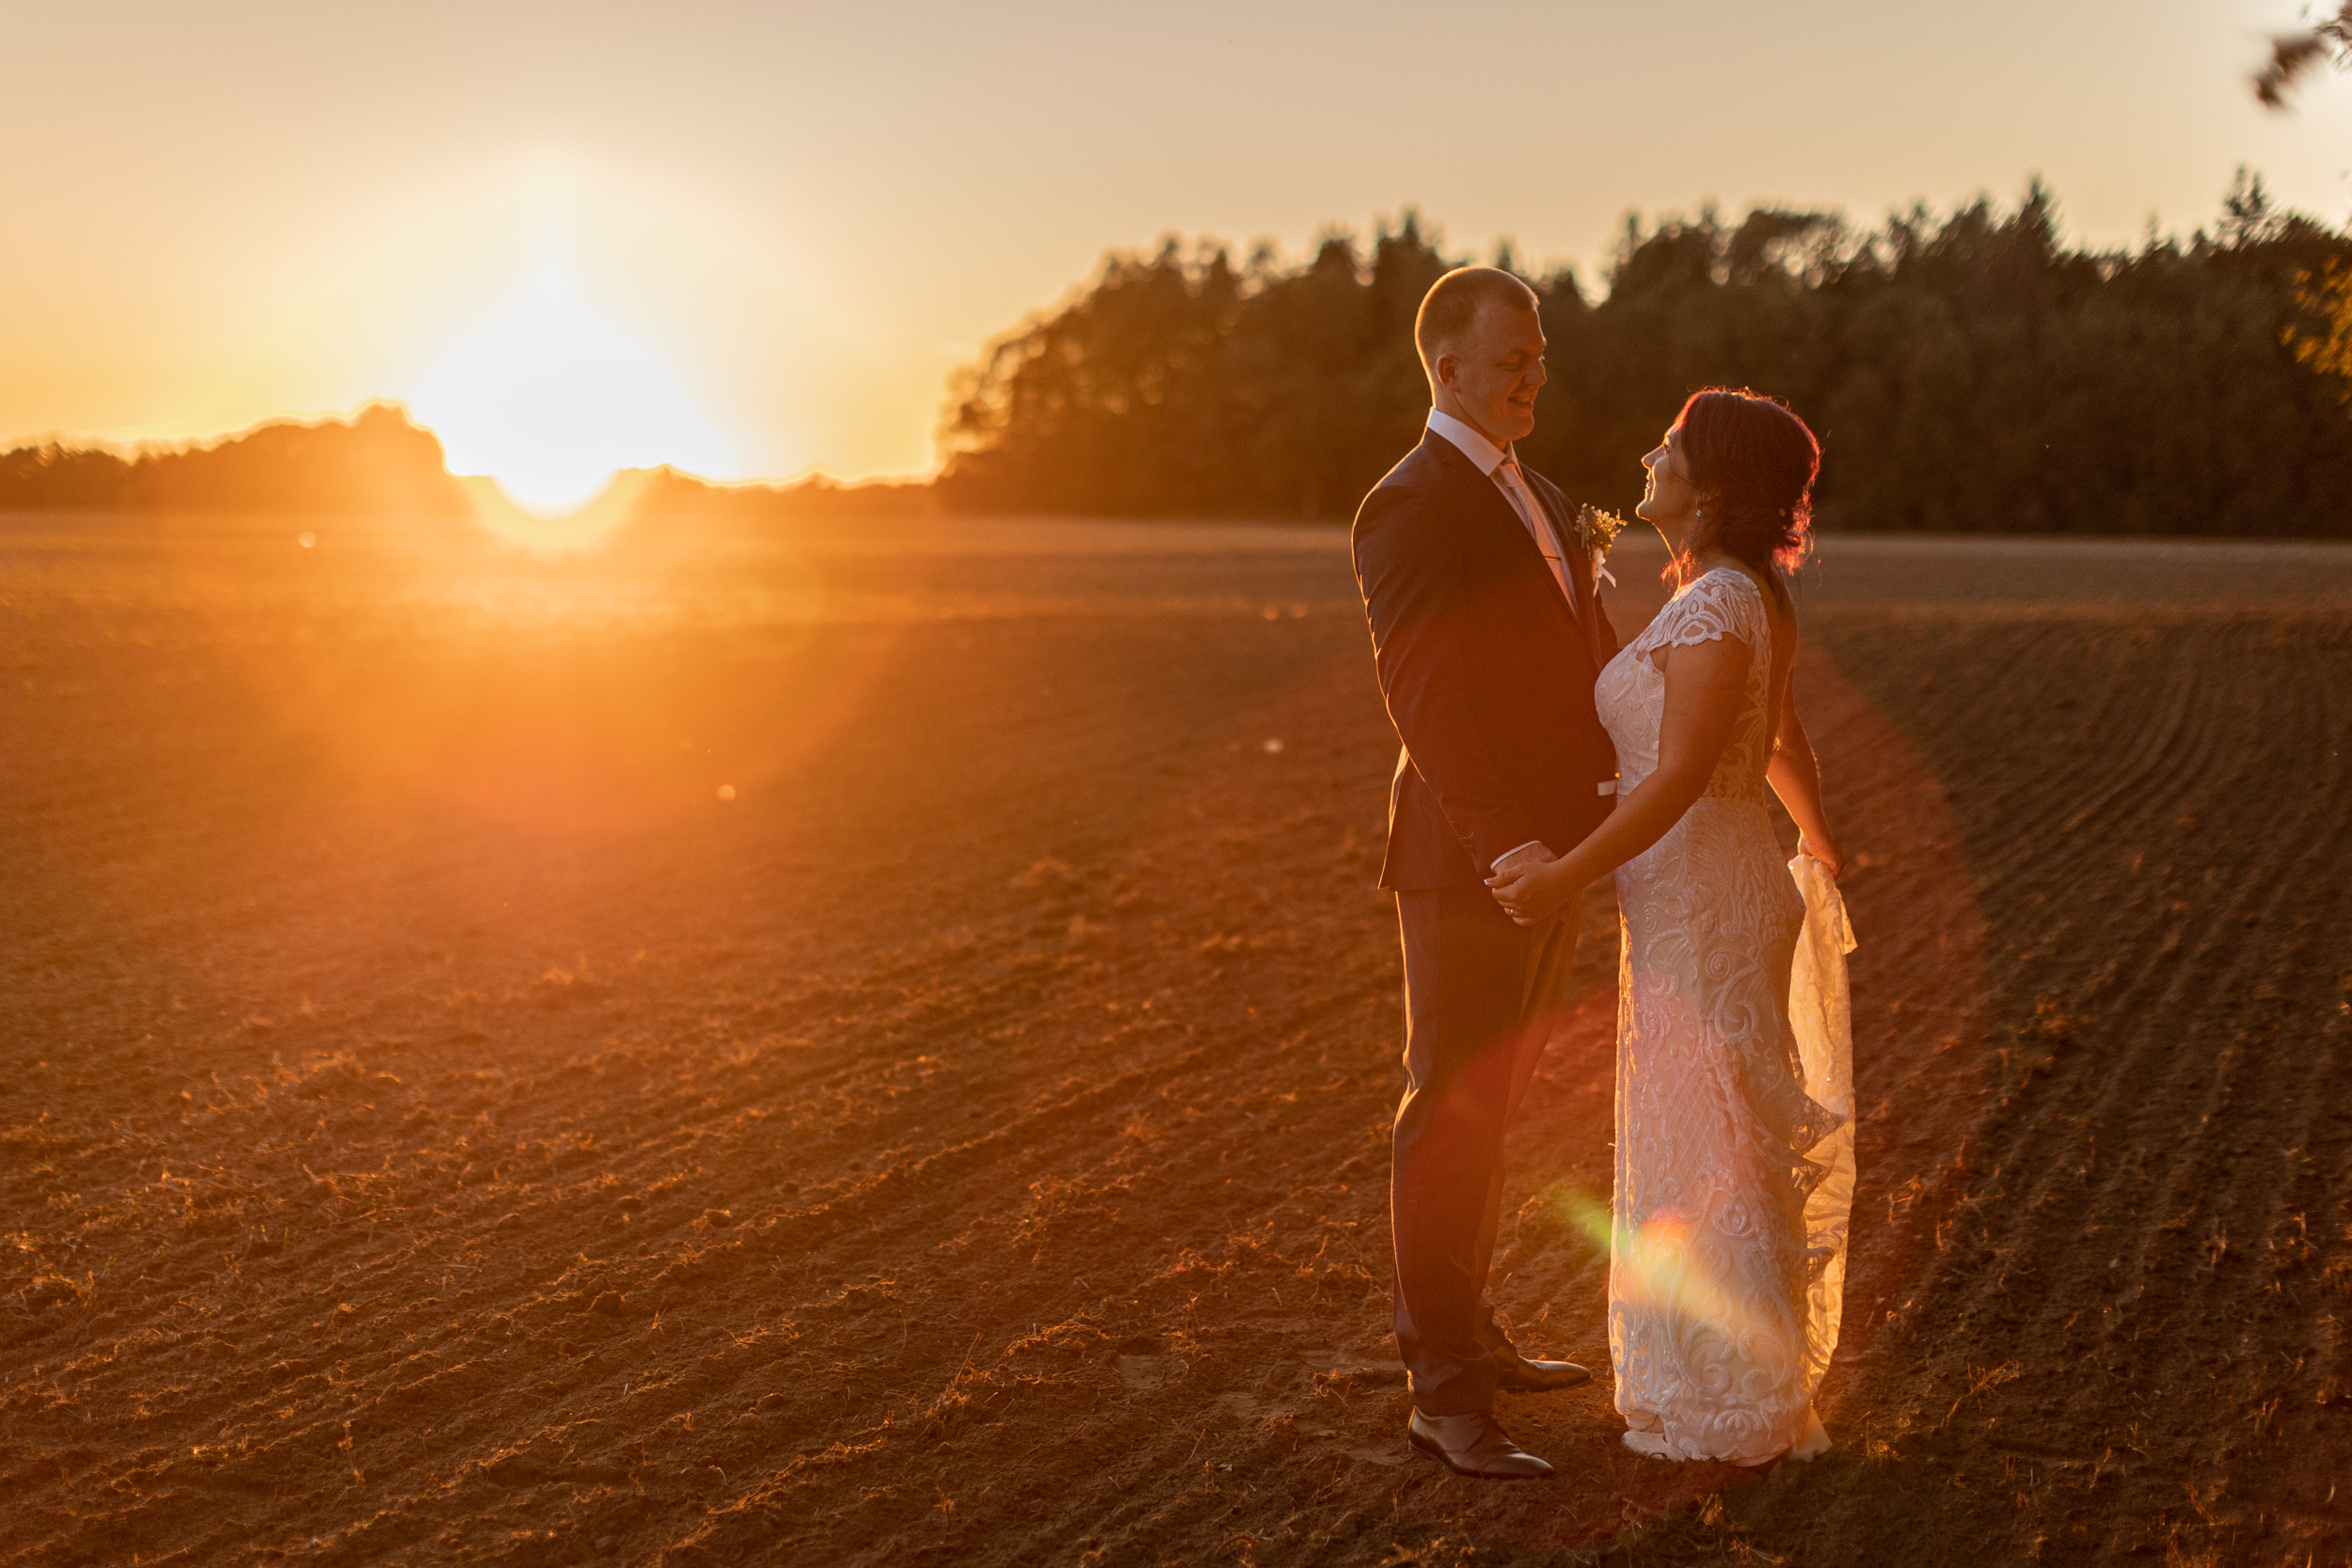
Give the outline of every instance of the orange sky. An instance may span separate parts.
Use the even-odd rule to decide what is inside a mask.
[[[1318,229],[1420,206],[1461,250],[1510,236],[1529,262],[1574,261],[1590,282],[1625,214],[1772,200],[1840,206],[1867,221],[1898,203],[2015,196],[2037,170],[2055,187],[2071,237],[2105,245],[2210,222],[2236,163],[2253,164],[2286,200],[2333,220],[2352,208],[2352,81],[2318,82],[2291,117],[2256,110],[2244,85],[2265,33],[2293,24],[2295,0],[1981,0],[1968,8],[1871,3],[1500,4],[1473,12],[1391,4],[1214,3],[1188,7],[537,3],[167,6],[81,0],[5,6],[13,65],[0,126],[14,152],[0,281],[0,441],[63,432],[121,440],[185,437],[389,396],[412,402],[476,467],[520,463],[531,420],[596,420],[612,464],[668,461],[723,476],[926,471],[946,372],[1090,273],[1104,248],[1146,246],[1168,230],[1303,250]]]

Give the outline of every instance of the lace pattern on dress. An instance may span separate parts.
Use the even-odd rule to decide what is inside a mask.
[[[1698,578],[1672,599],[1637,641],[1645,660],[1656,671],[1656,651],[1714,641],[1729,641],[1746,647],[1751,657],[1744,699],[1729,744],[1702,796],[1747,800],[1766,805],[1765,766],[1769,761],[1772,719],[1769,705],[1772,656],[1771,620],[1759,588],[1742,573],[1720,567]]]

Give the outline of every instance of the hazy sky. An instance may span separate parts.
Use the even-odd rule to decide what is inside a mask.
[[[437,403],[453,426],[531,399],[534,359],[501,382],[472,369],[576,321],[605,372],[645,383],[613,405],[639,436],[614,462],[678,461],[736,475],[925,471],[948,371],[1089,276],[1105,248],[1148,246],[1168,230],[1303,251],[1318,230],[1420,207],[1455,249],[1485,254],[1508,235],[1526,262],[1574,262],[1589,284],[1629,208],[1647,214],[1765,200],[1838,206],[1866,222],[1914,200],[2012,199],[2037,171],[2055,188],[2069,238],[2109,245],[2210,223],[2236,164],[2251,164],[2288,202],[2337,222],[2352,209],[2352,79],[2315,82],[2292,116],[2260,112],[2246,87],[2265,34],[2293,24],[2296,0],[1983,0],[1963,7],[1876,0],[1427,5],[1175,4],[690,3],[121,3],[0,1],[11,63],[0,128],[11,151],[0,282],[0,440],[60,432],[135,439],[225,432],[273,415],[346,410],[374,396]],[[593,369],[540,378],[594,391]]]

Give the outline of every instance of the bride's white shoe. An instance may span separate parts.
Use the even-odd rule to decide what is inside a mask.
[[[1665,1447],[1661,1424],[1656,1414],[1646,1411],[1637,1410],[1625,1413],[1629,1428],[1622,1435],[1623,1445],[1631,1451],[1649,1457],[1673,1458]]]

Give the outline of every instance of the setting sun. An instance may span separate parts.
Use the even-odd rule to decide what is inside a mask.
[[[412,404],[416,417],[441,436],[453,472],[487,475],[519,506],[542,514],[565,514],[586,504],[623,468],[671,466],[703,475],[726,471],[733,460],[732,441],[699,408],[657,353],[624,328],[598,314],[577,287],[562,254],[545,252],[526,293],[511,310],[462,341],[420,387]]]

